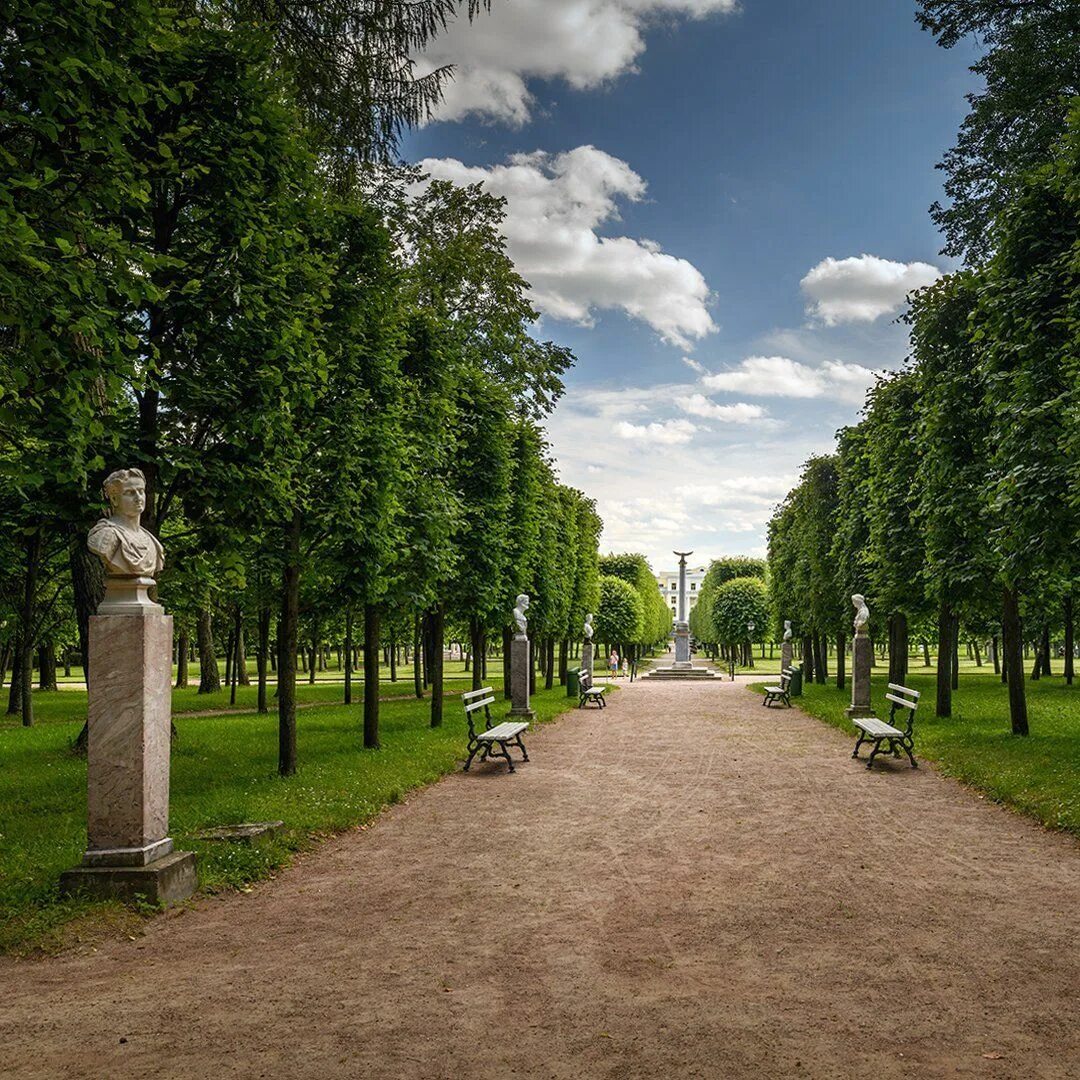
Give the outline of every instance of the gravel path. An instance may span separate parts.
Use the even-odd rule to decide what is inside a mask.
[[[145,938],[111,942],[90,955],[0,964],[0,1075],[24,1077],[466,1078],[899,1077],[1080,1077],[1080,951],[1077,944],[1080,847],[983,801],[928,769],[890,763],[870,774],[850,759],[851,740],[794,710],[767,713],[741,684],[642,681],[613,693],[607,711],[575,712],[532,736],[531,761],[511,777],[495,766],[453,776],[395,808],[374,827],[337,837],[252,894],[210,899],[151,924]]]

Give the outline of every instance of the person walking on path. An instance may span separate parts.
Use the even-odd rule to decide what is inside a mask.
[[[618,674],[619,660],[619,655],[616,649],[614,647],[609,656],[609,666],[612,679],[616,678]]]

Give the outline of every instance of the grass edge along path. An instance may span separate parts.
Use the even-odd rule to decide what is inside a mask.
[[[1039,821],[1042,825],[1080,837],[1080,684],[1069,688],[1060,679],[1028,680],[1027,689],[1032,734],[1024,738],[1011,735],[1006,688],[995,675],[963,675],[954,696],[951,718],[935,717],[935,676],[911,673],[905,684],[922,693],[914,727],[916,760],[931,762],[940,773],[955,778],[988,799]],[[834,683],[805,685],[803,696],[792,700],[801,710],[850,736],[852,748],[858,733],[843,712],[850,703],[850,688],[840,692]],[[888,720],[886,697],[887,674],[872,677],[872,703],[877,717]],[[764,684],[751,684],[751,692],[760,693]]]
[[[277,716],[255,714],[173,715],[180,737],[172,752],[170,831],[177,849],[197,852],[200,887],[196,897],[249,886],[286,866],[294,854],[309,849],[322,838],[370,823],[391,805],[461,767],[467,747],[467,726],[457,698],[448,698],[442,728],[429,726],[429,702],[411,696],[384,702],[380,710],[380,750],[362,749],[362,693],[352,706],[328,703],[305,709],[298,716],[299,772],[291,778],[277,776]],[[86,763],[69,752],[80,723],[76,720],[0,731],[0,952],[21,955],[54,953],[73,946],[90,946],[108,936],[139,933],[143,919],[158,910],[59,897],[59,873],[81,860],[86,838]],[[196,833],[216,825],[281,819],[286,827],[279,836],[256,845],[197,840]],[[533,695],[534,725],[546,724],[577,706],[559,685]],[[501,719],[509,707],[498,690],[492,718]]]

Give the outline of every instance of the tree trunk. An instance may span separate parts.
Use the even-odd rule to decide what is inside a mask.
[[[511,696],[511,642],[512,632],[510,628],[504,626],[502,634],[503,654],[502,659],[503,665],[504,687],[503,693],[505,699],[509,700]]]
[[[1001,665],[999,635],[992,635],[990,646],[991,655],[995,674],[1001,675]]]
[[[188,671],[188,658],[190,643],[190,632],[183,626],[179,631],[177,661],[177,673],[175,687],[180,690],[188,687],[189,676]]]
[[[234,627],[230,626],[226,641],[225,654],[225,664],[224,683],[226,687],[231,687],[233,683],[233,666],[236,648]]]
[[[909,643],[908,622],[906,614],[902,612],[896,612],[890,617],[889,650],[889,682],[901,685],[906,685],[908,670],[908,657]]]
[[[977,668],[981,668],[983,662],[981,652],[979,646],[979,642],[976,640],[970,644],[973,650],[975,665]]]
[[[815,634],[813,639],[814,655],[814,670],[815,680],[818,684],[825,685],[827,678],[827,669],[824,654],[824,635]]]
[[[215,693],[221,690],[221,682],[218,664],[215,653],[212,629],[212,618],[209,606],[204,606],[198,611],[197,633],[200,674],[199,694]]]
[[[1074,678],[1074,629],[1073,600],[1071,594],[1064,599],[1064,675],[1066,684],[1071,685]]]
[[[1048,677],[1052,677],[1051,654],[1051,643],[1049,625],[1043,627],[1041,650],[1043,658],[1043,674]]]
[[[258,640],[257,649],[257,711],[261,714],[268,714],[267,685],[267,671],[270,652],[270,637],[271,611],[267,606],[259,609],[257,625]]]
[[[952,661],[954,653],[952,635],[955,621],[951,610],[947,603],[942,603],[939,614],[936,692],[936,717],[951,717],[952,687]]]
[[[546,656],[545,689],[551,690],[554,684],[555,660],[555,640],[553,636],[548,636],[546,640]]]
[[[19,650],[16,661],[20,672],[22,725],[28,727],[33,725],[33,659],[35,632],[34,627],[37,584],[42,552],[42,535],[39,529],[25,538],[26,557],[23,594],[20,616]]]
[[[233,642],[234,652],[232,670],[232,679],[230,683],[230,705],[236,705],[236,691],[240,678],[241,659],[243,651],[243,642],[242,625],[243,615],[241,607],[237,604],[234,611]]]
[[[397,678],[397,648],[396,644],[391,644],[389,651],[389,673],[391,682],[396,684]]]
[[[22,668],[20,660],[22,654],[20,639],[16,637],[14,647],[12,674],[9,689],[7,715],[20,715],[22,707]]]
[[[352,608],[347,608],[345,615],[345,643],[344,648],[345,660],[344,683],[344,704],[348,705],[352,704],[352,675],[353,671],[352,654],[353,619]]]
[[[536,663],[537,659],[536,652],[536,644],[534,638],[529,638],[529,691],[530,695],[535,695],[536,691]]]
[[[846,674],[845,670],[846,650],[847,645],[845,632],[838,632],[836,642],[836,685],[839,690],[844,691],[846,684]]]
[[[39,646],[39,689],[46,691],[54,691],[58,689],[56,672],[57,666],[55,644],[52,639],[47,639]]]
[[[380,612],[376,605],[366,604],[364,610],[364,695],[363,746],[368,749],[376,749],[380,748],[379,735],[379,726]]]
[[[96,611],[105,591],[105,573],[100,559],[88,549],[85,535],[80,528],[69,547],[69,568],[71,576],[82,666],[85,680],[89,687],[89,619]]]
[[[422,666],[423,660],[423,643],[422,624],[420,616],[416,615],[414,619],[414,641],[413,656],[414,690],[417,699],[422,699],[424,695],[424,690]]]
[[[237,649],[238,681],[240,686],[249,686],[251,682],[247,668],[247,656],[246,643],[242,619],[237,628]]]
[[[559,652],[558,663],[559,681],[561,685],[565,685],[567,680],[568,666],[568,655],[569,643],[566,638],[562,638],[559,643]]]
[[[471,688],[473,690],[481,689],[483,685],[483,665],[481,659],[485,646],[484,641],[483,624],[475,617],[470,617],[469,624],[470,645],[469,650],[473,658]]]
[[[928,668],[932,665],[928,640],[923,639],[922,644],[924,659],[924,666]]]
[[[1022,645],[1022,627],[1019,609],[1018,590],[1005,588],[1003,592],[1003,641],[1005,661],[1010,675],[1008,682],[1011,727],[1014,735],[1027,736],[1029,732],[1025,684],[1022,674],[1023,668]]]
[[[803,635],[802,641],[803,673],[804,682],[808,684],[814,681],[814,652],[812,639],[810,635]]]
[[[1,690],[6,679],[7,672],[11,662],[13,652],[11,639],[9,638],[4,640],[0,648],[0,688]]]
[[[959,688],[959,643],[960,621],[959,615],[957,613],[954,617],[954,623],[952,631],[952,667],[951,676],[952,690],[956,692]]]
[[[308,683],[313,686],[316,682],[317,665],[319,660],[320,647],[319,636],[320,627],[317,619],[312,620],[311,636],[308,654],[309,658],[308,669]]]
[[[444,709],[444,662],[445,614],[441,601],[432,608],[430,615],[432,663],[431,680],[432,696],[431,701],[430,726],[433,728],[442,726]],[[477,665],[474,659],[474,672]]]
[[[299,593],[301,566],[300,546],[302,525],[301,515],[297,509],[285,528],[285,558],[282,581],[281,612],[278,633],[278,675],[277,690],[279,729],[279,775],[294,776],[297,767],[296,722],[297,659],[299,618]]]

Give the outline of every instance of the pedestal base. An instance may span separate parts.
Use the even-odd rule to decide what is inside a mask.
[[[141,866],[77,866],[63,873],[60,880],[61,892],[66,895],[81,895],[100,900],[112,899],[128,902],[139,900],[155,904],[166,905],[184,900],[193,894],[198,885],[195,854],[191,852],[172,852],[164,857]]]
[[[535,715],[530,706],[530,651],[528,638],[523,635],[515,635],[511,642],[511,717],[529,720]]]
[[[790,641],[785,641],[782,643],[781,656],[781,671],[791,668],[793,659],[793,649]]]
[[[845,714],[850,718],[857,717],[866,717],[875,715],[871,705],[871,680],[872,646],[869,636],[864,632],[856,635],[853,640],[852,661],[852,702]]]
[[[871,708],[863,706],[850,706],[845,709],[845,715],[848,719],[873,717],[876,715]]]
[[[691,657],[689,635],[689,626],[687,622],[683,621],[675,623],[675,666],[689,666],[691,662]]]

